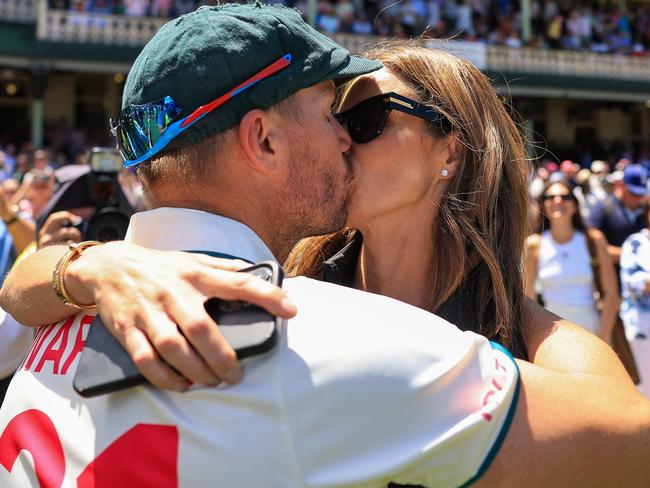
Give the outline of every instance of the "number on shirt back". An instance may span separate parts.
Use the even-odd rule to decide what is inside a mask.
[[[119,486],[125,488],[152,486],[159,488],[175,488],[178,484],[177,466],[179,437],[177,428],[173,426],[152,424],[137,424],[122,435],[101,452],[97,458],[87,465],[77,479],[77,488],[98,488]],[[7,425],[0,438],[0,463],[7,471],[11,472],[20,452],[25,449],[33,458],[35,475],[41,488],[61,488],[65,475],[66,464],[64,451],[54,423],[44,412],[34,409],[17,414]]]

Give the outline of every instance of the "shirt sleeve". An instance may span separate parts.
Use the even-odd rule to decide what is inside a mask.
[[[302,317],[311,324],[309,335],[293,331],[289,338],[289,346],[301,351],[300,362],[284,367],[292,373],[284,381],[291,436],[305,486],[342,486],[369,487],[384,486],[391,482],[429,487],[458,487],[479,477],[489,466],[506,434],[517,403],[519,374],[512,356],[503,348],[472,332],[463,332],[438,317],[395,301],[387,306],[385,297],[371,296],[368,306],[350,309],[343,318],[328,317],[326,312]],[[317,325],[318,318],[327,320],[328,326],[322,330]],[[330,304],[334,298],[321,295],[320,301]],[[299,306],[300,314],[308,313],[304,306]],[[298,373],[299,368],[308,373],[308,378]]]
[[[650,278],[650,272],[644,268],[644,264],[641,257],[645,254],[650,254],[649,244],[647,240],[638,234],[633,234],[627,238],[622,247],[620,263],[621,268],[620,273],[623,290],[628,294],[635,297],[640,297],[646,294],[645,291],[646,284]]]
[[[428,448],[423,446],[422,458],[412,465],[404,468],[393,480],[398,483],[420,485],[424,487],[454,486],[468,486],[479,479],[488,469],[498,452],[507,434],[515,412],[519,394],[519,371],[511,354],[501,346],[490,342],[488,346],[481,344],[476,352],[478,362],[483,362],[481,387],[477,385],[477,390],[484,392],[478,402],[473,404],[474,412],[465,412],[449,423],[447,432],[440,437],[441,442],[431,444]],[[474,389],[471,383],[457,385],[458,389],[467,393]],[[467,397],[460,392],[456,397],[447,398],[448,401],[459,401]],[[447,464],[453,458],[454,462],[451,466]]]
[[[587,226],[603,230],[605,214],[604,206],[602,201],[591,208],[587,222]]]
[[[0,309],[0,378],[4,378],[12,374],[23,360],[31,345],[34,337],[34,329],[23,326],[14,320],[11,315],[7,314],[4,310]]]

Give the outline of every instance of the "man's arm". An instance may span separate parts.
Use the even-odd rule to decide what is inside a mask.
[[[133,359],[138,368],[151,383],[160,388],[182,390],[191,382],[205,384],[215,384],[220,380],[236,384],[241,378],[241,369],[234,352],[224,339],[202,304],[211,297],[252,302],[283,318],[291,318],[297,311],[281,289],[246,273],[237,273],[244,263],[190,253],[170,253],[151,250],[127,242],[117,241],[87,249],[66,268],[63,278],[69,293],[78,303],[99,303],[98,310],[107,326]],[[10,272],[0,293],[0,306],[23,324],[37,326],[57,321],[79,311],[60,302],[52,288],[52,272],[56,264],[67,250],[67,246],[49,246],[28,257]],[[181,375],[168,366],[173,366]]]
[[[650,409],[648,401],[640,395],[630,383],[598,375],[560,373],[518,361],[521,374],[521,392],[514,419],[503,444],[484,476],[477,482],[476,486],[514,487],[583,486],[595,487],[628,486],[647,486],[650,481],[650,465],[647,461],[650,444]]]
[[[585,331],[583,336],[567,323],[544,340],[539,340],[535,352],[539,361],[548,361],[554,370],[517,360],[521,378],[518,401],[515,394],[517,384],[514,360],[481,337],[420,317],[411,309],[399,309],[399,316],[376,302],[349,322],[329,320],[324,332],[317,327],[294,330],[291,339],[296,350],[302,351],[298,332],[318,343],[305,351],[316,351],[318,374],[307,375],[305,386],[290,384],[305,396],[292,402],[295,425],[304,425],[300,419],[309,419],[304,429],[305,437],[314,432],[316,415],[304,404],[332,405],[332,398],[347,397],[328,414],[337,420],[318,443],[322,450],[310,450],[309,466],[317,462],[323,472],[363,455],[364,462],[357,466],[382,466],[385,479],[396,483],[427,486],[458,486],[476,479],[478,486],[640,486],[643,479],[650,479],[650,465],[644,461],[650,446],[650,408],[646,399],[640,396],[615,356],[602,341]],[[577,372],[570,358],[552,365],[550,353],[544,358],[545,348],[568,341],[575,349]],[[601,354],[591,358],[581,356],[579,339],[596,342],[592,349]],[[329,351],[334,374],[326,374],[323,350]],[[328,348],[328,338],[317,337],[317,333],[343,337],[335,342],[336,346]],[[406,324],[395,334],[385,323]],[[313,323],[301,302],[301,319]],[[300,367],[310,366],[309,356],[301,357]],[[373,336],[373,341],[354,342],[356,338]],[[620,464],[612,453],[626,457]]]
[[[650,480],[650,465],[645,461],[650,443],[650,403],[638,393],[615,353],[602,341],[584,329],[554,315],[532,301],[525,303],[525,338],[530,358],[535,364],[517,361],[521,375],[521,390],[518,406],[510,429],[500,450],[484,476],[478,481],[477,486],[568,486],[646,486]]]

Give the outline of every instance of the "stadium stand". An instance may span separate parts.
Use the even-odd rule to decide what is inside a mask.
[[[271,0],[297,7],[322,30],[356,53],[383,39],[416,37],[430,47],[444,49],[471,60],[492,78],[496,87],[522,116],[522,124],[529,135],[532,156],[574,160],[586,167],[594,159],[610,160],[648,158],[650,134],[650,4],[640,1],[492,0],[404,0],[397,3],[386,0],[339,0],[333,1]],[[0,105],[5,115],[0,122],[0,144],[46,146],[72,160],[79,148],[91,144],[109,144],[106,120],[119,112],[122,85],[131,63],[144,43],[170,18],[211,2],[183,0],[0,0]],[[547,148],[551,153],[544,156],[538,147]]]

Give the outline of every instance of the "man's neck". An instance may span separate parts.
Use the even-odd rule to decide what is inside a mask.
[[[295,243],[288,243],[283,239],[278,239],[279,231],[274,235],[269,231],[268,226],[264,222],[275,221],[273,217],[266,214],[264,219],[253,218],[251,206],[247,205],[243,198],[240,202],[239,208],[235,209],[217,204],[211,203],[209,199],[186,197],[185,198],[159,199],[150,207],[155,208],[167,207],[176,208],[185,208],[198,210],[235,220],[249,227],[266,245],[273,254],[279,263],[283,263]]]

